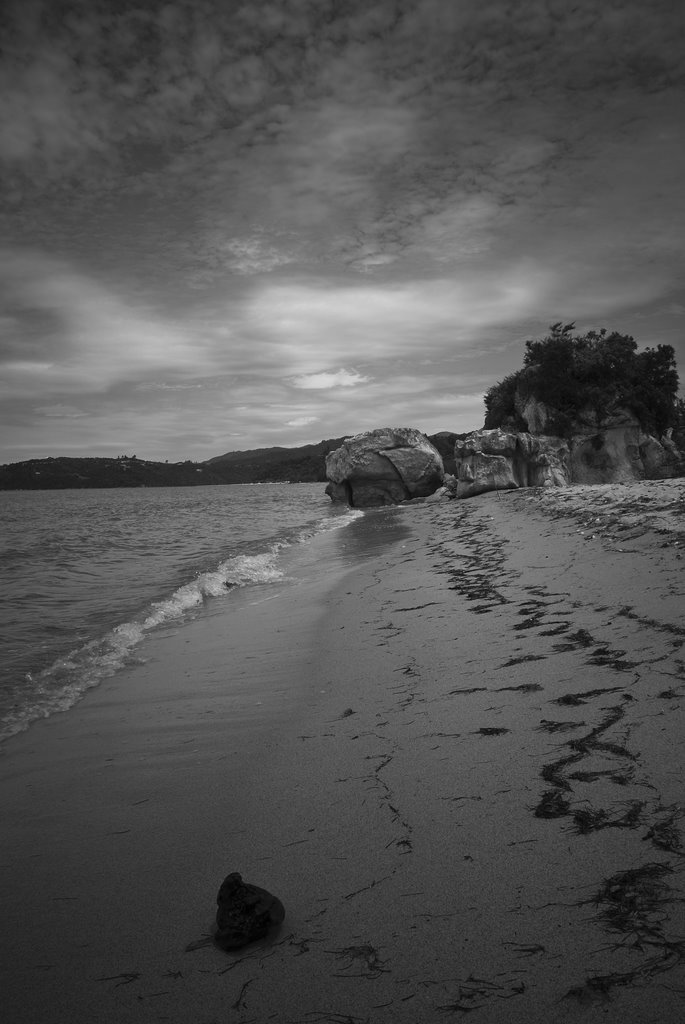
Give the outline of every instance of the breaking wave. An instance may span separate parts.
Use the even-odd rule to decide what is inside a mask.
[[[201,572],[166,596],[147,605],[140,614],[113,627],[98,638],[76,646],[39,671],[27,673],[17,694],[21,698],[0,718],[0,740],[26,729],[35,720],[68,710],[89,690],[125,666],[137,663],[136,648],[153,631],[160,627],[181,623],[194,615],[209,601],[227,599],[235,588],[268,585],[284,581],[287,577],[279,563],[279,554],[285,548],[304,543],[320,533],[343,527],[364,513],[351,509],[343,514],[314,521],[304,527],[285,530],[265,550],[234,555],[221,562],[213,569]]]

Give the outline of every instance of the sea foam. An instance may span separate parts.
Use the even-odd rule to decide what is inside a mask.
[[[227,599],[235,588],[273,584],[285,579],[284,571],[278,564],[280,552],[285,548],[311,540],[316,534],[343,527],[364,513],[350,509],[337,516],[323,518],[299,530],[293,530],[261,551],[235,555],[221,562],[213,569],[201,572],[163,598],[152,602],[138,615],[115,626],[100,637],[76,647],[36,673],[27,673],[21,689],[22,702],[7,710],[0,720],[0,739],[24,731],[35,720],[68,710],[89,690],[128,665],[137,663],[136,649],[151,632],[166,625],[178,624],[198,613],[207,601]]]

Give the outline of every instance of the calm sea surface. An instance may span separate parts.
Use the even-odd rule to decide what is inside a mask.
[[[324,484],[233,485],[206,487],[0,492],[0,739],[23,729],[33,720],[69,708],[82,693],[135,658],[136,645],[155,628],[181,623],[210,602],[229,600],[233,587],[268,586],[284,579],[283,553],[323,531],[344,527],[363,514],[331,504],[324,492]]]

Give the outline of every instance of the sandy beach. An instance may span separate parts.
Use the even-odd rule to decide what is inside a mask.
[[[137,664],[90,692],[78,705],[7,741],[0,754],[3,1005],[10,1024],[152,1024],[263,1024],[419,1024],[462,1019],[533,1024],[593,1020],[638,1024],[679,1022],[685,1013],[684,660],[685,480],[508,492],[445,504],[421,504],[369,513],[348,528],[316,538],[297,585],[243,597],[144,643]],[[278,895],[287,914],[279,933],[230,955],[203,941],[212,933],[216,891],[229,870]]]

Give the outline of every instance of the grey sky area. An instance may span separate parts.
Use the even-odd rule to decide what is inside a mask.
[[[300,444],[389,424],[462,431],[483,426],[483,391],[521,364],[524,342],[559,320],[629,332],[641,345],[672,344],[685,374],[685,145],[685,6],[678,0],[296,0],[44,0],[6,0],[0,15],[0,325],[2,462],[61,454],[203,459],[231,449]]]

